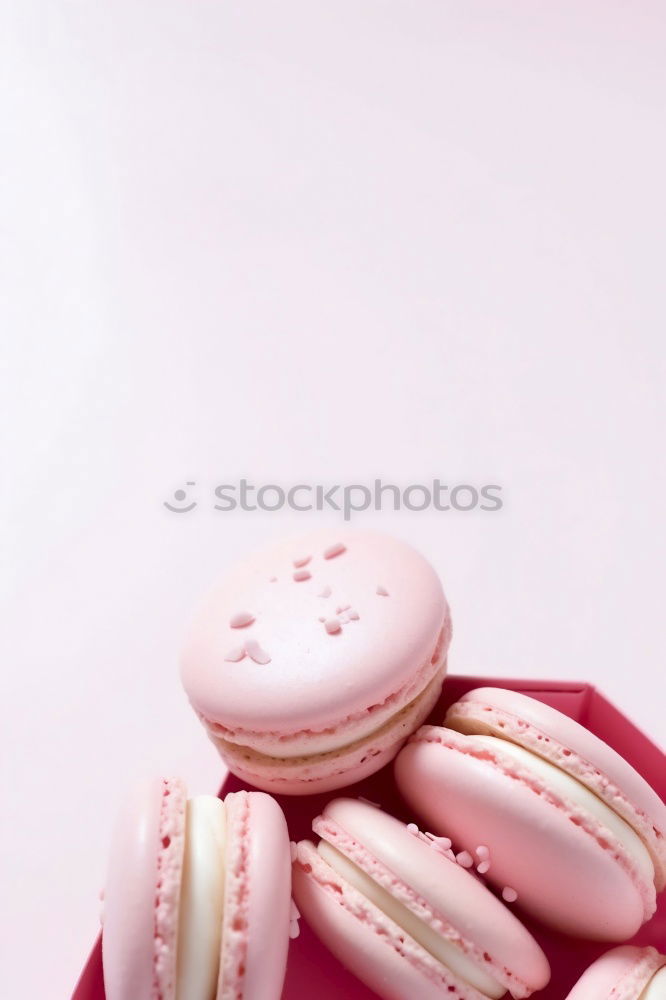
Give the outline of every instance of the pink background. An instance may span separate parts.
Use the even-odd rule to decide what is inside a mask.
[[[177,653],[188,615],[201,592],[235,555],[265,538],[315,523],[308,515],[168,514],[160,502],[190,478],[204,488],[245,475],[258,481],[456,481],[502,483],[506,504],[500,514],[360,514],[354,523],[394,531],[427,551],[444,579],[455,617],[451,666],[457,672],[591,680],[656,738],[663,736],[664,657],[663,278],[666,222],[664,117],[666,20],[662,3],[378,2],[127,2],[9,0],[0,39],[0,114],[8,123],[1,152],[0,309],[8,365],[0,399],[4,474],[1,569],[3,753],[1,993],[12,998],[69,995],[95,933],[110,821],[128,777],[153,766],[182,773],[194,792],[218,786],[222,771],[185,702],[177,681]]]

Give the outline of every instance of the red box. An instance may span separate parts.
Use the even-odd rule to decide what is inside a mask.
[[[620,753],[645,777],[662,799],[666,799],[666,771],[663,751],[653,743],[592,686],[584,683],[532,681],[450,676],[446,679],[441,698],[431,717],[431,721],[440,722],[447,707],[472,688],[489,685],[524,692],[576,719]],[[345,970],[309,930],[305,921],[301,920],[301,935],[291,945],[283,1000],[304,1000],[316,993],[317,1000],[371,1000],[376,996]],[[309,797],[280,797],[279,801],[286,815],[292,840],[312,837],[311,820],[335,794],[363,795],[402,819],[411,819],[393,784],[392,767],[388,767],[348,790]],[[612,946],[569,938],[546,929],[523,916],[517,906],[518,913],[543,947],[551,964],[553,975],[548,988],[535,995],[546,1000],[563,1000],[584,969],[598,956]],[[102,1000],[105,996],[102,976],[101,943],[98,939],[74,992],[72,1000]],[[655,946],[661,950],[666,946],[666,893],[660,897],[656,914],[639,932],[633,943]],[[220,790],[220,796],[246,786],[230,775]]]

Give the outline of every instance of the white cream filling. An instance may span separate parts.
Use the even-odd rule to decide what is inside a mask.
[[[571,802],[590,814],[607,828],[620,842],[635,863],[642,878],[651,883],[654,879],[654,867],[648,851],[640,838],[630,826],[604,802],[580,782],[556,766],[526,749],[504,739],[492,736],[475,735],[467,738],[476,744],[497,750],[510,756],[533,773],[542,782],[559,796]]]
[[[666,1000],[666,967],[664,967],[655,974],[641,994],[639,1000]]]
[[[485,972],[457,946],[447,941],[392,896],[368,875],[330,844],[322,839],[318,846],[318,851],[324,860],[344,879],[360,892],[406,932],[419,944],[454,974],[493,1000],[497,1000],[505,994],[505,988]]]
[[[224,905],[224,859],[226,830],[224,802],[213,796],[201,795],[187,801],[183,872],[180,899],[176,1000],[215,1000],[219,970],[222,921]]]

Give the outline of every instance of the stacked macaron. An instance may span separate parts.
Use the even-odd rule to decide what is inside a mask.
[[[277,793],[302,794],[331,790],[364,778],[392,759],[409,734],[425,720],[438,698],[446,668],[451,629],[449,609],[438,577],[424,557],[404,543],[378,534],[326,531],[287,541],[251,556],[234,569],[210,596],[193,624],[182,660],[182,679],[188,698],[230,770],[253,786]]]
[[[231,792],[224,800],[205,795],[188,799],[181,781],[156,779],[136,787],[119,816],[114,833],[104,898],[102,943],[106,1000],[269,1000],[279,1000],[285,972],[290,923],[290,849],[285,819],[275,800],[261,792]]]
[[[487,878],[499,888],[506,887],[517,895],[523,908],[546,923],[569,934],[604,940],[628,940],[655,911],[657,890],[663,889],[666,872],[666,806],[642,777],[610,747],[572,719],[534,699],[503,689],[482,688],[471,691],[449,709],[444,726],[425,726],[415,733],[396,761],[396,779],[404,798],[434,831],[450,835],[461,849],[472,850],[476,844],[486,844],[490,852]]]

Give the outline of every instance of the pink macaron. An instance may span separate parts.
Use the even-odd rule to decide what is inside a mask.
[[[435,831],[451,837],[458,848],[470,850],[479,842],[490,848],[486,876],[495,886],[506,889],[531,915],[568,934],[602,940],[627,941],[656,910],[656,891],[663,887],[666,870],[666,806],[643,778],[616,752],[574,720],[528,696],[502,689],[481,688],[471,691],[449,709],[444,727],[423,726],[396,759],[395,772],[398,786],[406,801]]]
[[[392,759],[406,738],[428,715],[440,694],[451,633],[449,610],[439,579],[426,559],[404,542],[378,534],[326,530],[278,544],[241,562],[210,596],[192,625],[182,659],[182,680],[190,701],[231,772],[250,784],[275,793],[304,794],[331,790],[364,778]]]
[[[303,917],[338,959],[371,989],[387,1000],[489,1000],[504,996],[507,991],[515,998],[527,997],[547,984],[551,974],[545,954],[522,924],[476,877],[455,862],[447,843],[419,832],[362,800],[343,798],[329,803],[312,825],[321,839],[317,847],[307,839],[297,845],[292,877],[294,897]]]
[[[279,1000],[285,973],[290,927],[290,847],[285,819],[275,800],[261,792],[231,792],[223,801],[213,796],[197,796],[188,800],[184,786],[178,779],[154,779],[136,787],[118,818],[113,838],[104,897],[102,947],[106,1000]]]
[[[652,947],[621,946],[603,955],[589,967],[569,994],[566,1000],[666,1000],[666,955],[661,955]]]

